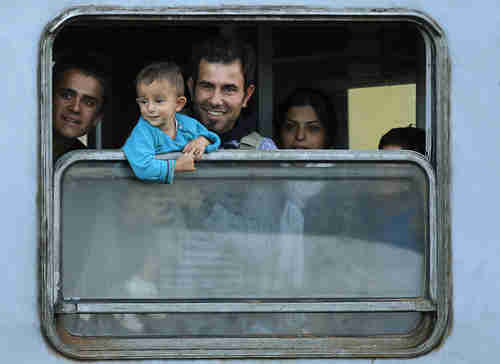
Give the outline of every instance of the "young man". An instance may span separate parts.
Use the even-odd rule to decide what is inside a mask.
[[[53,97],[53,158],[54,162],[63,154],[73,150],[87,148],[78,138],[88,133],[90,129],[94,128],[102,118],[106,92],[108,86],[105,76],[98,67],[90,61],[84,61],[80,60],[76,62],[68,59],[62,59],[55,65],[53,83],[54,90]]]
[[[244,112],[255,90],[255,54],[250,46],[231,38],[217,37],[209,39],[193,48],[191,63],[191,75],[187,83],[192,101],[192,107],[191,114],[209,129],[215,132],[220,136],[223,149],[277,149],[272,139],[262,137],[256,132],[257,126],[257,119],[255,115],[248,115]]]

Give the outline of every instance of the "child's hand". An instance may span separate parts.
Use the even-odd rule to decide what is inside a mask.
[[[194,159],[198,161],[201,160],[202,157],[205,151],[206,146],[207,146],[212,142],[206,138],[202,136],[196,138],[191,141],[184,147],[183,151],[184,153],[193,151]]]
[[[190,151],[182,154],[176,161],[174,170],[177,172],[182,172],[195,171],[196,169],[194,165],[195,156],[194,155],[194,151]]]

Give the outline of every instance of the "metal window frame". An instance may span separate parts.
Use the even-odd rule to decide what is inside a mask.
[[[420,12],[404,9],[345,9],[304,7],[221,7],[187,8],[183,7],[129,8],[84,6],[70,9],[63,12],[47,26],[42,37],[40,52],[40,194],[40,272],[41,320],[45,334],[56,349],[71,357],[91,359],[132,358],[291,358],[414,357],[428,352],[439,345],[448,327],[450,296],[449,246],[450,242],[449,171],[449,65],[447,44],[443,31],[431,18]],[[339,151],[279,152],[273,153],[252,151],[220,152],[204,157],[208,160],[262,160],[279,162],[292,160],[317,161],[411,161],[422,167],[431,180],[430,216],[431,248],[429,254],[429,299],[348,300],[316,303],[297,302],[256,304],[232,302],[224,304],[198,303],[106,302],[63,301],[59,294],[60,272],[58,225],[55,215],[57,190],[55,182],[67,167],[78,160],[124,160],[123,154],[118,151],[92,151],[68,154],[54,168],[52,164],[52,86],[51,75],[53,41],[61,28],[80,17],[113,19],[126,21],[143,20],[211,21],[230,20],[261,22],[313,21],[330,22],[384,22],[403,21],[413,23],[425,34],[427,62],[426,128],[428,133],[427,140],[434,140],[433,149],[427,149],[432,166],[423,158],[412,152],[381,152]],[[341,312],[412,311],[427,312],[421,327],[408,335],[348,338],[251,338],[245,339],[223,338],[187,339],[149,338],[145,339],[91,338],[75,338],[60,330],[58,316],[70,313],[124,312],[243,312]]]
[[[335,299],[328,301],[323,300],[316,302],[309,299],[304,302],[271,302],[264,300],[257,303],[250,303],[231,300],[221,303],[195,303],[187,302],[177,303],[159,302],[159,300],[121,300],[91,300],[72,297],[63,297],[60,292],[60,284],[63,278],[58,276],[62,269],[62,233],[60,223],[62,216],[62,183],[65,172],[75,163],[83,161],[126,161],[125,155],[120,151],[92,151],[85,150],[69,153],[61,158],[55,166],[54,181],[54,225],[53,270],[60,279],[53,288],[52,297],[57,313],[121,313],[198,312],[350,312],[354,311],[365,312],[410,311],[428,312],[435,310],[437,283],[435,258],[437,249],[435,219],[435,177],[431,166],[420,154],[409,151],[382,153],[374,151],[346,151],[338,152],[317,150],[313,151],[222,151],[204,156],[204,161],[229,161],[274,163],[316,162],[323,166],[333,166],[338,163],[353,162],[410,162],[422,169],[429,183],[429,209],[428,224],[429,246],[425,253],[428,258],[425,263],[425,278],[424,297],[385,299]],[[176,159],[181,153],[169,153],[156,157],[163,160]],[[280,176],[280,169],[272,171],[272,176]],[[235,176],[241,176],[241,172],[235,172]]]

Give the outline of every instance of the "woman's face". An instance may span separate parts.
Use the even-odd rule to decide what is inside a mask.
[[[288,109],[280,131],[281,147],[284,149],[324,149],[328,147],[327,142],[327,131],[312,106],[293,106]]]

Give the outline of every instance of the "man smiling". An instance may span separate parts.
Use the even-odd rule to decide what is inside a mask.
[[[192,115],[209,129],[215,132],[220,136],[223,148],[230,149],[277,149],[271,139],[262,137],[256,132],[257,126],[257,119],[255,115],[247,115],[242,112],[246,109],[255,89],[255,56],[251,47],[233,38],[217,37],[208,40],[194,47],[191,62],[191,75],[187,83],[192,101]]]
[[[73,61],[65,59],[57,62],[54,70],[53,117],[53,160],[55,161],[63,154],[72,150],[87,148],[78,138],[87,134],[102,118],[107,83],[105,77],[97,67],[88,60]]]

